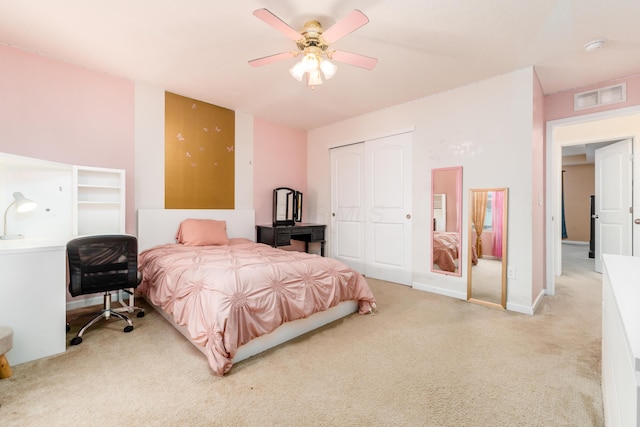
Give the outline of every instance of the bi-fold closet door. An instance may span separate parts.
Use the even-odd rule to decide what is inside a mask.
[[[343,262],[366,276],[407,285],[411,285],[412,189],[411,152],[412,148],[412,133],[409,132],[331,149],[331,256]]]

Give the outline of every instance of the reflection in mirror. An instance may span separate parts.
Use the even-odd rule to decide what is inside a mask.
[[[302,218],[302,193],[287,187],[280,187],[273,190],[273,226],[284,225],[294,225],[295,222],[301,222]]]
[[[461,204],[462,167],[453,167],[449,168],[432,169],[432,236],[431,243],[432,265],[431,272],[460,276],[461,272]]]
[[[488,189],[471,189],[469,201],[469,251],[467,300],[477,302],[492,306],[506,308],[507,230],[508,188],[490,188]]]

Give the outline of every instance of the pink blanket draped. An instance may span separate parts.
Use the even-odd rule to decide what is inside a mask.
[[[323,311],[346,300],[358,300],[360,315],[371,312],[375,299],[366,281],[362,275],[336,260],[300,252],[286,251],[261,244],[247,242],[233,245],[189,247],[177,244],[167,244],[143,251],[139,257],[139,269],[143,274],[143,281],[137,289],[152,303],[171,315],[177,324],[186,326],[193,341],[206,348],[206,354],[212,370],[218,375],[223,375],[229,371],[238,348],[252,339],[271,332],[285,322],[307,317],[316,312]]]
[[[454,272],[458,266],[459,255],[458,250],[460,243],[460,234],[453,232],[442,232],[434,231],[433,238],[433,263],[438,265],[440,269],[449,272]]]

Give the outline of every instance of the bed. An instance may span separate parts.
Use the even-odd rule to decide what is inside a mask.
[[[451,232],[433,231],[433,264],[442,271],[449,272],[455,272],[458,267],[459,262],[460,234],[456,232]],[[472,244],[472,264],[476,266],[478,260],[475,249]]]
[[[363,276],[336,260],[306,253],[282,250],[255,242],[254,210],[183,210],[139,209],[138,216],[139,268],[144,278],[137,290],[161,315],[175,327],[205,355],[213,372],[221,376],[229,372],[233,364],[352,313],[372,313],[376,310],[375,299]],[[221,223],[226,228],[224,237],[220,231]],[[183,243],[176,245],[176,234]],[[214,225],[219,231],[212,232]]]
[[[458,267],[460,240],[460,234],[456,232],[433,231],[433,263],[438,266],[439,269],[448,272],[454,272]]]

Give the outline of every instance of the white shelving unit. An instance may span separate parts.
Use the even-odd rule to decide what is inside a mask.
[[[125,234],[125,170],[82,166],[73,166],[73,228],[76,236],[83,236],[101,234]],[[121,305],[128,308],[134,306],[134,298],[120,290],[114,297],[114,301],[119,301]],[[83,305],[100,303],[102,297],[96,297],[79,304]]]
[[[114,169],[78,166],[73,166],[74,209],[73,228],[77,236],[97,234],[125,233],[125,171],[120,169]]]

